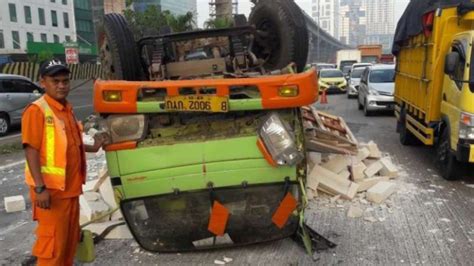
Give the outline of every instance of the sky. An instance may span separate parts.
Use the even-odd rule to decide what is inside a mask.
[[[209,0],[197,0],[198,22],[198,26],[202,27],[204,23],[209,17]],[[410,0],[395,0],[395,25],[402,14],[405,8],[409,1]],[[238,8],[239,14],[244,14],[248,17],[252,3],[248,0],[239,0]],[[294,0],[302,9],[306,11],[306,13],[311,14],[312,2],[311,0]]]

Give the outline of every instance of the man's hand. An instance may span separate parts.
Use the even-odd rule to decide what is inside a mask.
[[[36,194],[36,198],[35,203],[39,208],[46,209],[50,209],[50,195],[48,191],[49,190],[44,190],[44,191],[38,194]]]
[[[86,152],[96,152],[102,147],[105,145],[106,145],[110,144],[111,140],[109,135],[107,133],[103,132],[102,133],[98,133],[94,135],[94,144],[92,145],[85,145]]]

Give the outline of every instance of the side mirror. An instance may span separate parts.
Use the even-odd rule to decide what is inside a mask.
[[[451,52],[447,54],[445,58],[445,63],[444,70],[445,74],[449,75],[450,76],[454,75],[456,66],[457,66],[460,60],[460,56],[459,53],[455,52]]]

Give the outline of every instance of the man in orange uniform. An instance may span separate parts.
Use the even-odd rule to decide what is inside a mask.
[[[82,192],[82,187],[86,179],[86,163],[85,152],[97,152],[107,138],[94,138],[94,145],[84,145],[82,139],[82,129],[74,116],[72,107],[66,99],[70,90],[70,72],[66,65],[57,60],[51,60],[40,67],[41,84],[45,91],[45,95],[27,107],[24,112],[22,119],[22,139],[27,163],[25,173],[26,182],[30,187],[30,194],[32,202],[33,217],[38,223],[36,234],[37,239],[33,247],[32,254],[37,257],[38,265],[73,265],[74,256],[80,238],[79,215],[79,196]]]

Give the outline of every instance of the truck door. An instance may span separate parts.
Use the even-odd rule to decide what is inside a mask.
[[[450,126],[450,133],[451,148],[456,151],[457,147],[459,126],[459,121],[461,114],[460,104],[461,100],[461,94],[464,86],[468,86],[470,84],[463,82],[469,79],[466,64],[469,60],[467,60],[470,52],[469,47],[470,40],[467,37],[463,37],[453,41],[449,52],[453,52],[458,53],[460,59],[456,67],[455,73],[451,77],[447,75],[444,77],[441,112],[449,118]]]

